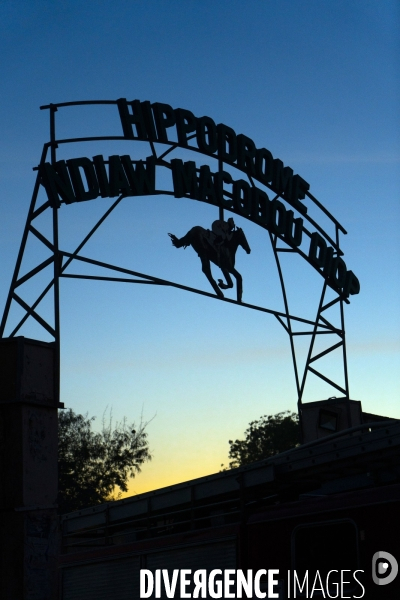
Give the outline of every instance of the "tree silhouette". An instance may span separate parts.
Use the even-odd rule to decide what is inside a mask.
[[[59,412],[59,441],[58,449],[59,491],[58,504],[60,513],[64,513],[101,503],[115,499],[115,488],[120,490],[116,497],[127,491],[128,479],[140,472],[142,464],[151,459],[145,428],[148,423],[141,422],[136,430],[134,424],[128,425],[126,418],[113,426],[111,414],[107,422],[103,416],[102,430],[98,432],[92,431],[92,424],[95,418],[75,413],[72,409]]]
[[[299,433],[300,435],[298,415],[289,411],[284,411],[273,415],[265,415],[254,421],[250,422],[248,427],[245,432],[245,440],[229,440],[230,449],[229,450],[230,468],[234,468],[267,458],[294,447],[300,443]]]

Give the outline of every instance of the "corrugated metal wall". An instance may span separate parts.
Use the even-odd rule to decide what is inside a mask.
[[[139,555],[90,564],[76,565],[64,568],[62,578],[62,600],[109,600],[113,598],[120,600],[132,600],[139,599],[139,579],[140,559]],[[178,548],[167,548],[161,551],[146,553],[144,559],[147,569],[208,569],[236,569],[236,539],[222,541]]]

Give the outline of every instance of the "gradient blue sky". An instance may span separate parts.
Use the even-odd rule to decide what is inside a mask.
[[[51,102],[127,97],[168,103],[227,124],[269,149],[310,183],[312,192],[349,231],[341,240],[347,264],[359,277],[362,291],[345,310],[351,397],[362,401],[364,410],[400,417],[400,327],[399,86],[399,5],[393,0],[302,1],[172,0],[3,1],[0,5],[1,93],[0,175],[2,194],[0,209],[0,305],[4,305],[23,229],[42,145],[48,138],[48,115],[38,107]],[[275,318],[173,289],[94,282],[62,281],[61,292],[62,366],[61,399],[68,407],[100,417],[108,406],[116,419],[156,416],[148,428],[154,460],[132,484],[133,493],[217,471],[221,462],[227,462],[228,440],[242,435],[249,421],[264,414],[297,407],[288,340]],[[166,232],[182,235],[195,223],[208,227],[216,217],[215,209],[185,200],[161,197],[126,200],[107,222],[85,252],[88,256],[209,290],[194,251],[173,250]],[[253,253],[238,252],[238,267],[244,277],[244,300],[281,309],[277,275],[265,235],[249,222],[242,222]],[[294,314],[313,316],[322,280],[300,259],[287,263],[286,279]],[[116,111],[73,110],[60,116],[60,134],[121,134]],[[63,207],[60,212],[62,246],[72,249],[110,202],[102,199],[79,206]],[[320,399],[332,394],[332,390],[311,381],[308,400]],[[116,145],[104,145],[95,152],[107,155],[120,152]],[[71,150],[68,156],[93,155],[91,148]],[[33,263],[42,251],[33,244],[29,256]],[[39,334],[35,326],[28,326],[23,333],[34,338]],[[333,359],[327,366],[333,375],[339,367]],[[50,308],[45,301],[42,315]]]

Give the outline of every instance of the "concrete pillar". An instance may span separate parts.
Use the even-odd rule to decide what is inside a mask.
[[[0,600],[57,600],[57,588],[58,522],[56,506],[58,486],[57,473],[57,417],[58,399],[54,344],[46,343],[21,337],[0,339],[0,565]]]

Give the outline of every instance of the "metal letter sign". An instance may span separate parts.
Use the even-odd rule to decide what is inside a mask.
[[[16,335],[29,317],[34,319],[54,339],[59,357],[60,332],[59,315],[59,278],[66,277],[167,285],[230,302],[235,301],[224,298],[220,288],[231,287],[220,280],[219,286],[213,285],[216,294],[196,289],[83,256],[81,250],[97,229],[123,199],[130,196],[148,196],[164,194],[201,201],[217,207],[220,222],[224,219],[225,210],[245,218],[264,229],[271,243],[282,289],[284,312],[241,302],[241,277],[238,281],[238,301],[242,306],[274,315],[289,335],[300,411],[308,373],[313,373],[349,399],[343,305],[349,302],[349,297],[360,292],[359,280],[345,264],[339,242],[339,233],[347,234],[342,226],[312,194],[308,183],[265,148],[258,148],[250,138],[222,123],[218,124],[208,116],[197,117],[187,109],[174,109],[167,104],[122,100],[114,101],[88,101],[51,104],[40,108],[50,110],[50,141],[44,144],[27,220],[0,328],[0,337]],[[322,277],[322,289],[315,321],[290,314],[280,259],[281,252],[300,254]],[[55,123],[56,112],[67,107],[83,105],[114,105],[121,123],[122,135],[57,139]],[[58,211],[61,205],[94,200],[99,197],[116,199],[73,252],[59,248],[58,239]],[[103,142],[111,140],[148,142],[148,155],[139,160],[132,160],[129,154],[105,156],[100,154],[57,161],[58,146],[82,142]],[[27,241],[31,235],[50,250],[51,256],[23,275],[20,274]],[[315,368],[315,362],[335,350],[341,351],[343,362],[343,382],[337,383]],[[25,302],[20,291],[25,283],[49,266],[53,267],[52,278],[33,303]],[[76,275],[65,271],[74,261],[82,261],[114,272],[116,276]],[[308,336],[310,343],[304,370],[300,375],[296,359],[295,339],[299,336]],[[54,319],[43,319],[35,309],[51,289],[54,297]],[[186,158],[188,151],[216,159],[216,170],[195,161],[177,157],[181,148]],[[52,233],[45,235],[35,225],[35,219],[45,211],[52,212]],[[316,338],[323,334],[331,334],[335,339],[329,347],[318,354],[313,354]],[[329,235],[308,213],[309,206],[320,212],[331,225],[334,232]],[[161,169],[170,171],[171,189],[157,189],[157,172]],[[10,323],[10,308],[14,302],[24,310],[23,316],[17,323]],[[336,305],[339,309],[340,325],[335,327],[326,317],[326,311]],[[330,302],[325,299],[328,286],[336,295]],[[44,201],[39,201],[39,192],[43,186],[47,195]],[[186,243],[171,235],[174,246]],[[168,147],[162,152],[158,151],[158,143]],[[233,167],[238,176],[234,177],[231,173]]]

